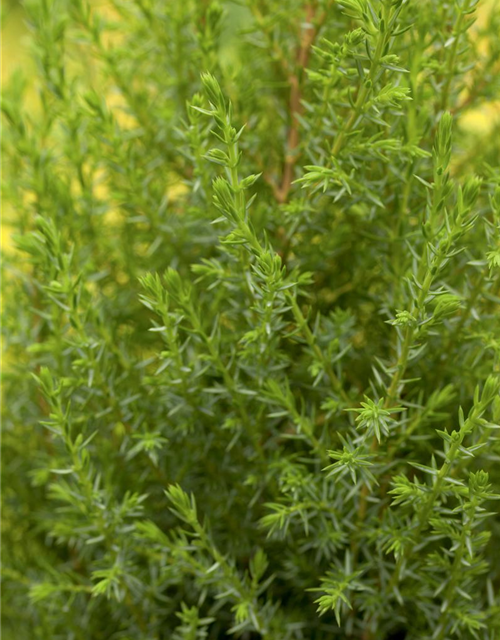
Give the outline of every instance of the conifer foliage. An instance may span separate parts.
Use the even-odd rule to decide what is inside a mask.
[[[3,587],[4,640],[212,640],[232,636],[246,640],[397,640],[496,639],[500,637],[499,467],[500,371],[500,125],[490,121],[487,135],[466,125],[471,112],[499,98],[499,3],[470,0],[113,0],[106,4],[80,0],[26,0],[36,77],[14,76],[3,92],[4,222],[13,239],[4,256]]]

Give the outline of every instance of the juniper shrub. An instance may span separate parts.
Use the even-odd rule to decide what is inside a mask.
[[[211,640],[232,635],[247,640],[400,639],[500,638],[499,471],[500,359],[499,319],[500,213],[499,124],[492,121],[486,134],[467,126],[468,115],[499,97],[500,5],[469,0],[181,0],[114,0],[103,6],[82,0],[26,0],[25,5],[36,74],[16,74],[3,91],[4,224],[14,243],[4,253],[3,630],[5,639],[78,640]]]

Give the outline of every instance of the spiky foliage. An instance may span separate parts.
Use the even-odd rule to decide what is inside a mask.
[[[4,223],[14,239],[4,258],[3,580],[3,638],[74,640],[213,640],[227,636],[273,640],[499,638],[500,530],[495,514],[500,490],[499,395],[500,138],[498,120],[484,136],[466,127],[470,111],[498,97],[499,9],[493,2],[480,9],[474,0],[242,0],[237,3],[190,0],[114,0],[104,7],[84,0],[30,0],[25,2],[37,77],[15,76],[4,92]]]

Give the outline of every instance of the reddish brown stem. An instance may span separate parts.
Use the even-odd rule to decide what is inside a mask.
[[[304,70],[307,66],[311,48],[318,32],[326,17],[326,12],[323,12],[314,25],[316,8],[312,3],[305,6],[305,25],[303,29],[297,53],[296,63],[294,72],[289,76],[290,92],[289,111],[291,115],[291,122],[287,138],[283,172],[280,186],[275,186],[274,191],[276,198],[281,205],[287,201],[293,180],[294,168],[298,158],[297,149],[300,141],[299,126],[299,117],[302,111],[302,81],[304,74]]]

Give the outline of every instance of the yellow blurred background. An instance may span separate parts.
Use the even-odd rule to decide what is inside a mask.
[[[25,18],[25,13],[20,0],[1,0],[2,14],[1,63],[1,85],[5,84],[17,69],[22,69],[26,76],[35,78],[35,66],[30,55],[30,34]],[[500,124],[500,101],[495,102],[487,101],[477,108],[464,111],[459,118],[460,126],[472,134],[479,145],[482,138],[488,136],[494,128]],[[477,19],[472,31],[477,35],[486,24],[493,8],[500,8],[500,0],[480,0],[476,15]],[[94,0],[93,4],[103,13],[113,13],[112,3],[107,0]],[[28,91],[27,99],[36,103],[36,94],[33,88],[31,95]],[[2,228],[2,244],[5,248],[6,231]],[[488,44],[484,42],[479,44],[479,51]],[[125,114],[120,112],[119,117],[123,118]]]
[[[30,57],[29,42],[29,31],[25,22],[25,17],[21,2],[17,0],[2,0],[2,13],[1,66],[2,84],[6,82],[17,68],[21,68],[29,73],[34,67]],[[468,111],[461,117],[461,125],[479,136],[488,135],[500,118],[500,102],[487,102],[477,109]],[[480,0],[477,12],[477,21],[473,28],[477,32],[485,23],[488,19],[493,6],[500,6],[500,0]],[[98,6],[100,11],[112,12],[112,4],[103,0],[95,0],[94,4]]]

